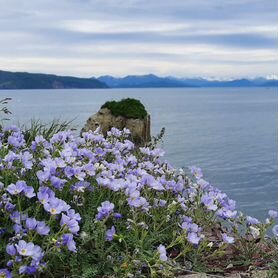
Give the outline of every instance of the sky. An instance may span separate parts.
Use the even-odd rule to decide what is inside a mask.
[[[145,74],[152,73],[162,76],[193,77],[204,77],[225,79],[242,77],[273,76],[278,77],[278,0],[273,0],[0,0],[0,70],[37,72],[86,77],[105,75],[123,76],[130,74]]]

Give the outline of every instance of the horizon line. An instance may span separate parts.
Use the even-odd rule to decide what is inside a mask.
[[[92,75],[87,77],[82,76],[70,75],[59,74],[55,73],[41,72],[42,71],[36,72],[22,71],[6,70],[0,69],[0,72],[22,73],[33,74],[39,74],[52,75],[66,77],[73,77],[78,78],[89,79],[93,78],[97,79],[101,77],[107,76],[115,78],[124,78],[129,76],[138,77],[147,76],[152,75],[161,78],[172,78],[181,80],[184,79],[204,79],[208,81],[230,81],[246,79],[249,80],[253,80],[261,78],[263,78],[267,80],[278,80],[278,75],[274,74],[263,75],[251,76],[229,77],[212,76],[199,76],[201,75],[187,76],[180,77],[173,75],[161,75],[154,73],[131,74],[120,75],[104,74],[97,76]]]

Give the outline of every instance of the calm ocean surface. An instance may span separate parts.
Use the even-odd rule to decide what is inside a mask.
[[[238,202],[239,208],[243,211],[262,219],[270,208],[278,209],[278,143],[277,139],[278,119],[278,88],[272,88],[182,88],[168,89],[120,89],[98,90],[20,90],[0,91],[0,99],[7,97],[14,98],[8,108],[13,112],[10,123],[28,123],[31,118],[40,119],[44,122],[48,122],[55,118],[66,120],[74,120],[75,127],[81,128],[89,116],[95,113],[105,101],[130,97],[138,98],[144,103],[151,115],[152,123],[152,134],[156,135],[162,127],[166,128],[163,146],[166,152],[166,159],[176,167],[186,167],[192,165],[196,165],[202,168],[208,181],[217,186]]]

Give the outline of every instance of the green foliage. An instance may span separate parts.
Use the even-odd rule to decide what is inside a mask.
[[[138,100],[130,98],[125,98],[127,99],[123,99],[120,101],[109,101],[104,104],[101,108],[108,108],[114,116],[122,116],[128,118],[137,118],[142,119],[146,117],[147,116],[147,112],[143,104]]]
[[[71,130],[75,130],[72,127],[72,121],[61,121],[57,119],[56,119],[49,123],[43,123],[39,120],[31,120],[31,122],[30,126],[26,126],[26,125],[22,126],[21,130],[22,130],[24,137],[25,141],[26,139],[27,144],[35,140],[35,137],[39,135],[44,137],[44,138],[48,140],[55,134],[61,131]]]
[[[164,126],[156,136],[152,136],[151,141],[145,145],[151,149],[155,149],[157,147],[163,142],[163,138],[165,134],[165,128]]]
[[[272,240],[270,246],[270,250],[272,250],[272,261],[270,265],[269,278],[277,278],[278,276],[278,240],[277,238]]]

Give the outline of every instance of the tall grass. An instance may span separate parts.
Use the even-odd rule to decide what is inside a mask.
[[[13,100],[10,98],[5,98],[1,100],[0,101],[0,117],[1,115],[0,120],[1,122],[9,119],[7,118],[2,118],[2,114],[7,115],[11,114],[11,112],[8,108],[7,105],[9,102],[9,101]],[[1,128],[1,124],[0,126]]]
[[[35,119],[31,120],[30,126],[28,125],[23,125],[22,124],[21,129],[24,135],[24,139],[25,139],[27,144],[35,140],[35,137],[39,135],[43,136],[44,138],[48,140],[55,134],[62,131],[71,130],[75,130],[77,129],[73,127],[73,122],[72,120],[68,121],[64,121],[57,119],[52,120],[50,123],[44,123],[40,120]]]

